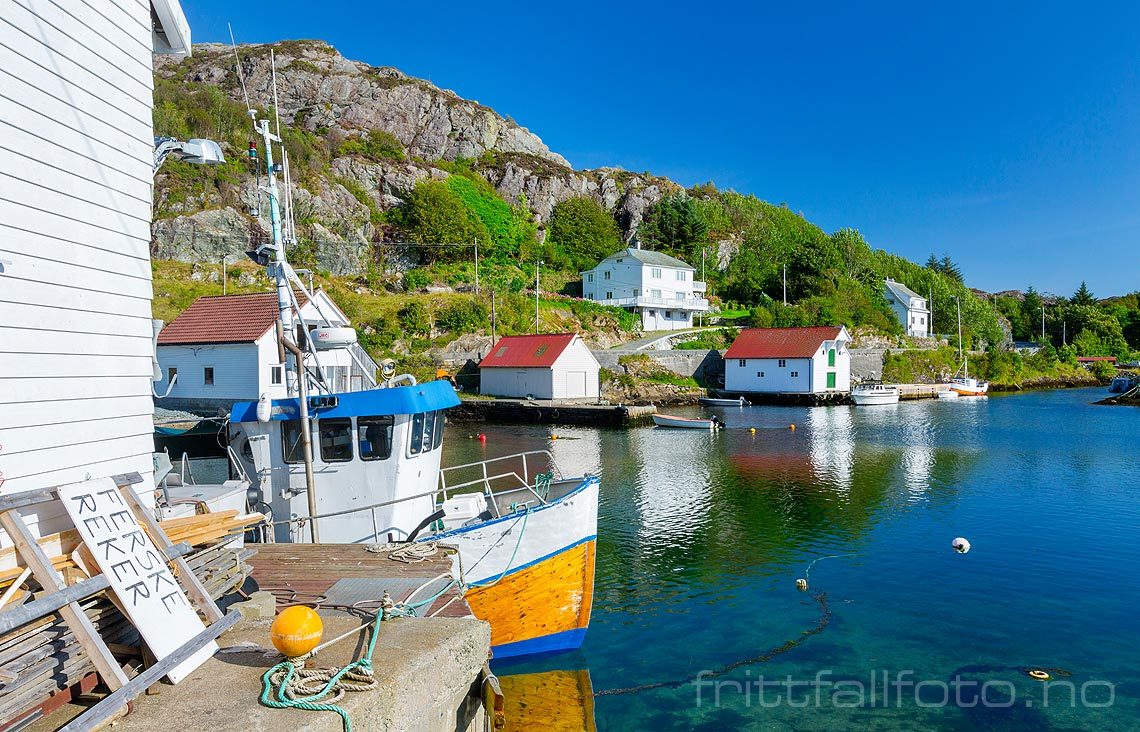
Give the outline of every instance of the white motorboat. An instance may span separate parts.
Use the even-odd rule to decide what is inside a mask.
[[[651,417],[658,427],[708,430],[715,429],[724,424],[715,416],[707,419],[701,418],[689,418],[671,415],[655,414]]]
[[[947,389],[938,392],[938,398],[941,400],[955,400],[959,398],[959,394],[955,391],[951,389]]]
[[[701,405],[707,406],[730,407],[744,407],[751,406],[750,402],[741,397],[735,399],[708,397],[702,397],[698,400]]]
[[[896,386],[879,383],[868,383],[855,386],[851,392],[851,396],[856,405],[863,406],[898,404],[900,396],[900,389]]]

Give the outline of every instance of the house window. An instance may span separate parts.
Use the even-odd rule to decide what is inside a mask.
[[[671,319],[672,317],[672,311],[666,311],[665,314],[665,318],[667,319]]]
[[[657,298],[661,298],[662,296],[662,291],[658,289],[655,289],[651,291],[651,293],[652,297]]]
[[[605,299],[609,300],[614,298],[612,292],[608,291],[607,290]]]
[[[738,366],[742,368],[746,367],[746,359],[738,359]]]
[[[203,380],[204,385],[214,385],[214,367],[205,367],[203,370]]]
[[[651,268],[651,278],[658,279],[662,278],[662,272],[661,268]]]
[[[919,324],[922,325],[926,324],[925,323],[925,318],[924,316],[920,316],[919,320]]]
[[[271,385],[280,385],[283,381],[283,366],[271,366]]]
[[[619,258],[615,260],[617,263],[621,263],[625,260],[623,258]]]
[[[789,373],[792,378],[797,378],[798,376],[798,372],[796,371],[793,371]]]
[[[176,367],[169,367],[167,373],[167,382],[170,383],[174,382],[178,372]]]
[[[762,378],[765,376],[764,371],[758,371],[757,373],[757,377]]]
[[[611,272],[609,271],[605,271],[604,274],[604,279],[606,280],[610,280],[611,278]]]
[[[685,296],[684,292],[676,292],[676,299],[679,300],[684,300]]]
[[[637,298],[640,294],[640,290],[638,288],[634,288],[633,291],[633,296]]]
[[[784,359],[779,359],[778,362],[778,367],[781,368],[785,368],[786,366],[786,360]]]
[[[677,281],[687,281],[687,272],[679,269],[676,273],[676,277]]]
[[[367,416],[359,417],[357,421],[358,431],[358,443],[360,458],[365,461],[378,460],[386,460],[391,456],[394,421],[394,416]]]
[[[327,463],[351,461],[353,456],[352,437],[352,426],[350,418],[326,418],[318,421],[321,460]]]
[[[594,275],[592,272],[587,274],[587,281],[592,283],[594,280]]]

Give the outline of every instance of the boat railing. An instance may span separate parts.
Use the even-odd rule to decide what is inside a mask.
[[[540,503],[548,502],[537,491],[531,477],[530,470],[538,456],[545,456],[556,480],[561,480],[563,476],[549,451],[529,451],[440,469],[439,487],[434,490],[334,512],[312,516],[303,516],[273,521],[268,525],[301,525],[310,520],[320,520],[360,513],[366,511],[370,513],[374,531],[374,540],[378,542],[381,533],[377,513],[379,509],[430,496],[437,507],[450,496],[478,486],[485,495],[493,498],[497,492],[525,489]],[[482,475],[473,479],[447,485],[446,474],[478,468]],[[522,474],[511,469],[498,473],[491,473],[487,466],[512,460],[522,461]],[[518,506],[528,505],[531,501],[517,501]],[[492,499],[491,503],[498,514],[497,504]]]

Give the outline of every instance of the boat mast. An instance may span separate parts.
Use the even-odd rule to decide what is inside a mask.
[[[955,296],[956,301],[957,313],[958,339],[959,341],[959,357],[963,364],[963,377],[968,379],[968,360],[963,349],[960,302],[960,298]]]

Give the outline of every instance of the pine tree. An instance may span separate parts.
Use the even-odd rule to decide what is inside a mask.
[[[941,273],[961,283],[963,282],[963,276],[961,271],[957,264],[952,261],[949,255],[944,255],[940,263],[940,269]]]
[[[926,268],[936,272],[941,272],[940,263],[938,257],[932,253],[929,257],[925,264]]]
[[[1094,305],[1097,301],[1087,286],[1086,282],[1083,279],[1080,286],[1071,299],[1071,303],[1078,305]]]

